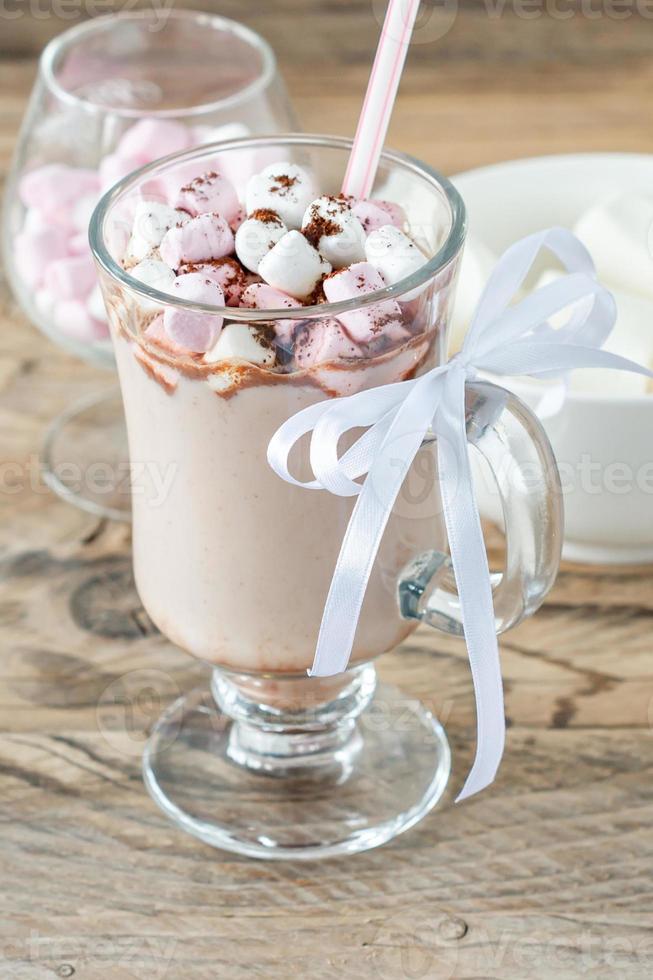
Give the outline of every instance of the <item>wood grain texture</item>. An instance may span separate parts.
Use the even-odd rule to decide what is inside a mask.
[[[258,978],[367,980],[649,978],[653,973],[653,733],[653,575],[649,568],[615,571],[566,566],[544,609],[502,640],[509,734],[504,765],[492,790],[457,807],[450,804],[473,753],[474,707],[465,652],[461,644],[424,631],[380,663],[380,674],[431,706],[446,724],[455,753],[455,771],[447,802],[415,829],[379,851],[316,865],[256,863],[211,850],[171,828],[150,802],[139,779],[143,732],[166,702],[204,677],[204,668],[170,646],[151,626],[132,587],[127,529],[97,521],[54,499],[38,479],[38,454],[44,426],[70,400],[111,382],[107,375],[81,365],[41,340],[16,309],[4,284],[0,297],[0,436],[1,440],[0,617],[3,627],[0,692],[0,977],[39,980],[73,976],[87,980]],[[511,8],[494,20],[483,3],[461,3],[453,26],[439,41],[412,46],[391,142],[448,172],[512,156],[585,149],[653,150],[650,110],[652,22],[644,18],[524,19]],[[351,132],[377,28],[372,1],[226,0],[219,8],[262,30],[277,48],[285,76],[307,128]],[[0,167],[5,173],[36,67],[32,54],[61,23],[27,15],[0,21]],[[145,676],[158,694],[145,705],[137,700]],[[287,21],[298,16],[302,40]]]

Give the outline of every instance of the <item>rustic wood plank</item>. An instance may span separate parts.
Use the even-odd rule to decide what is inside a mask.
[[[380,851],[316,865],[255,863],[212,850],[172,829],[150,802],[141,784],[139,759],[144,731],[159,707],[155,702],[129,719],[104,694],[118,688],[126,705],[135,703],[143,670],[156,682],[161,706],[202,679],[206,669],[174,649],[151,626],[132,587],[127,529],[97,521],[54,499],[38,478],[38,451],[46,422],[72,399],[112,380],[46,344],[19,314],[4,285],[0,289],[0,477],[0,620],[5,630],[0,683],[0,976],[23,978],[230,978],[497,978],[649,978],[653,971],[651,862],[653,858],[653,664],[650,656],[653,597],[651,568],[616,570],[566,565],[543,611],[502,639],[509,735],[505,761],[494,789],[458,807],[450,803],[473,755],[474,707],[464,647],[421,630],[398,652],[381,659],[380,674],[431,706],[447,725],[455,753],[454,776],[446,804],[417,828]],[[653,150],[649,115],[651,23],[644,18],[523,19],[511,11],[490,19],[484,3],[461,2],[455,24],[438,42],[413,46],[390,141],[449,172],[512,156],[585,149]],[[246,20],[272,40],[306,128],[351,132],[378,27],[369,0],[224,1],[220,12]],[[0,169],[6,172],[35,69],[33,54],[62,25],[55,17],[3,19],[0,37]],[[285,19],[301,15],[302,45]],[[493,553],[500,554],[500,540],[491,534]]]

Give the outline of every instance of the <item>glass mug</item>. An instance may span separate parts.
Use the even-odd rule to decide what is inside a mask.
[[[133,496],[133,556],[136,585],[147,612],[166,638],[213,666],[210,689],[199,689],[175,701],[154,727],[144,757],[145,782],[153,798],[176,824],[210,844],[255,857],[308,858],[358,851],[381,844],[416,823],[442,797],[450,772],[450,751],[440,723],[416,701],[377,683],[372,659],[402,642],[421,621],[458,636],[462,633],[441,511],[434,439],[426,440],[412,466],[387,527],[370,579],[348,671],[333,678],[309,678],[322,609],[354,500],[288,485],[271,470],[265,457],[270,438],[286,418],[318,400],[417,375],[441,361],[446,353],[446,333],[465,230],[464,204],[451,184],[423,163],[393,151],[383,153],[372,196],[402,204],[412,234],[429,259],[410,278],[360,299],[280,310],[222,309],[227,321],[257,325],[283,320],[292,343],[276,369],[241,361],[206,363],[202,355],[176,355],[143,332],[166,307],[212,310],[150,290],[130,277],[120,264],[134,203],[162,178],[194,166],[202,174],[212,151],[205,148],[173,156],[123,181],[100,202],[91,222],[91,239],[111,327],[126,415],[132,469],[142,476]],[[512,395],[494,385],[476,382],[468,387],[468,438],[489,460],[497,479],[506,516],[507,560],[503,573],[494,577],[497,630],[507,629],[535,610],[553,582],[559,562],[561,513],[555,462],[540,424]],[[411,332],[359,357],[306,364],[300,360],[300,340],[329,318],[369,307],[390,296],[399,302]],[[322,193],[338,193],[351,145],[346,139],[296,135],[233,141],[220,147],[224,159],[232,154],[244,181],[258,159],[293,161],[313,170]],[[294,449],[293,473],[309,478],[308,447],[303,443]]]
[[[37,78],[18,141],[5,194],[3,234],[6,272],[13,291],[26,315],[55,343],[91,363],[114,370],[114,357],[88,242],[88,219],[100,196],[122,176],[176,150],[238,136],[285,131],[296,123],[271,47],[259,35],[239,23],[206,13],[180,10],[143,10],[98,17],[67,30],[47,45],[40,59]],[[62,497],[95,514],[125,520],[129,515],[129,495],[115,488],[68,476],[69,472],[87,473],[90,463],[123,463],[127,454],[121,405],[114,390],[82,401],[54,421],[47,436],[42,459],[45,481]]]

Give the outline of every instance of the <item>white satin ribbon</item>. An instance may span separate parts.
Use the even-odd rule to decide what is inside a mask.
[[[596,281],[594,266],[587,250],[568,230],[555,228],[531,235],[511,246],[500,259],[484,290],[461,351],[448,362],[412,380],[379,386],[345,397],[323,401],[295,414],[278,429],[268,445],[268,463],[284,481],[310,490],[321,489],[340,496],[358,496],[341,547],[324,610],[313,666],[309,674],[320,676],[334,675],[347,667],[367,585],[383,533],[406,474],[429,429],[437,436],[438,467],[444,516],[476,698],[477,744],[475,760],[458,800],[480,791],[494,780],[503,752],[505,733],[503,693],[489,570],[470,469],[465,423],[465,384],[481,371],[504,376],[562,377],[577,367],[617,368],[650,375],[646,368],[600,349],[614,325],[616,310],[612,295]],[[552,251],[569,273],[512,303],[541,249]],[[288,470],[288,457],[295,443],[311,429],[310,461],[315,479],[306,483],[296,480]],[[343,432],[364,426],[368,429],[340,459],[337,443]],[[563,310],[569,315],[563,325],[554,329],[547,321]],[[355,480],[367,473],[362,485]]]

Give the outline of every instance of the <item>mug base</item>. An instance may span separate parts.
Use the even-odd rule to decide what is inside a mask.
[[[143,760],[144,782],[154,801],[175,825],[209,845],[249,857],[267,859],[306,860],[349,854],[380,846],[414,825],[434,807],[444,793],[451,770],[451,753],[442,725],[420,703],[392,687],[379,685],[369,705],[352,726],[350,735],[330,751],[319,751],[299,764],[257,768],[240,764],[233,748],[239,725],[218,707],[208,687],[197,689],[175,701],[156,723],[146,747]],[[275,751],[272,739],[270,759]]]

